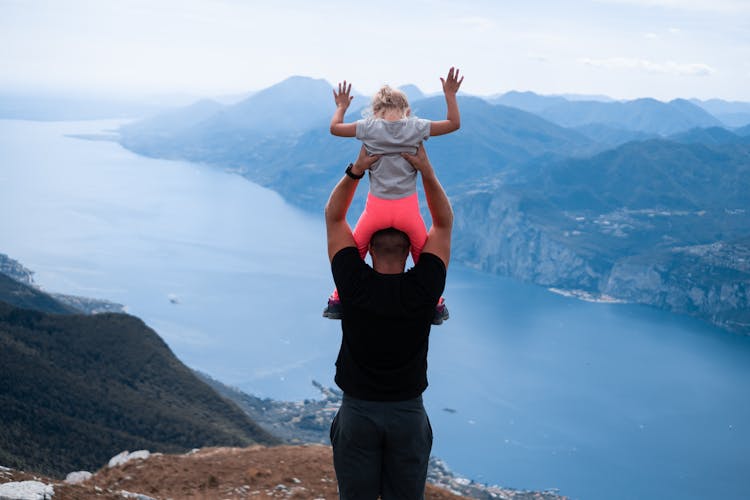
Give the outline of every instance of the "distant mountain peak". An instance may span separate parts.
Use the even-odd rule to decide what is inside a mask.
[[[309,85],[314,86],[319,86],[323,85],[327,87],[331,87],[331,84],[324,79],[318,79],[301,75],[293,75],[261,91],[262,92],[275,88],[292,87],[305,86]]]
[[[426,97],[424,93],[415,85],[411,84],[407,84],[398,87],[398,89],[405,93],[410,103],[422,99]]]
[[[295,75],[262,90],[231,106],[226,107],[221,113],[215,116],[205,125],[218,134],[231,134],[237,131],[261,133],[265,134],[283,132],[298,132],[309,128],[319,123],[324,124],[335,109],[331,93],[332,85],[323,79],[315,79],[310,77]]]
[[[528,90],[524,91],[512,90],[501,95],[508,96],[530,96],[528,97],[536,96],[540,96],[540,94]]]

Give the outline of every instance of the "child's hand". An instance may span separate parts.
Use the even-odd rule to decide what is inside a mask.
[[[334,88],[333,92],[334,98],[337,108],[347,109],[353,98],[353,96],[350,96],[351,84],[347,86],[347,81],[338,84],[338,94]]]
[[[455,73],[452,66],[449,71],[446,79],[440,78],[442,84],[443,90],[445,94],[456,94],[459,89],[461,84],[463,80],[463,76],[459,79],[459,70],[455,68]]]

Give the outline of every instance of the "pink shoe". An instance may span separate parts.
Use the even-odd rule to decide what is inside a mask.
[[[432,321],[432,325],[441,325],[445,320],[449,319],[449,312],[442,296],[438,302],[435,308],[435,312]]]
[[[340,320],[343,315],[343,311],[340,300],[332,295],[328,300],[327,306],[323,312],[323,317],[335,320]]]

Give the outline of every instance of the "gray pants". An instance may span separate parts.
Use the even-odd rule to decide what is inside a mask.
[[[340,500],[373,500],[380,496],[384,500],[400,499],[409,500],[423,499],[429,458],[433,438],[431,426],[420,396],[412,400],[391,402],[364,401],[344,395],[342,404],[332,423],[330,433]]]

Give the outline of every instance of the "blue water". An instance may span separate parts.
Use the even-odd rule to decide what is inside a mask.
[[[452,318],[432,331],[426,401],[436,436],[433,452],[457,471],[473,479],[524,489],[558,488],[562,494],[581,499],[622,498],[747,498],[750,484],[746,471],[750,468],[750,339],[725,333],[700,321],[634,305],[588,303],[555,295],[543,289],[451,265],[446,295]],[[320,313],[332,285],[327,264],[322,218],[293,209],[276,194],[214,167],[138,157],[114,144],[64,137],[70,133],[92,133],[117,126],[115,121],[41,123],[0,120],[0,249],[37,272],[36,280],[48,290],[110,299],[124,304],[157,331],[185,363],[254,394],[284,399],[316,397],[311,378],[331,385],[340,332],[338,323],[322,319]]]

